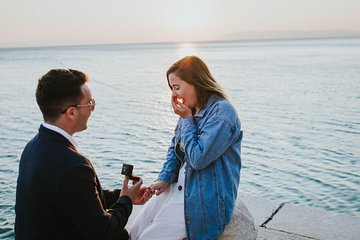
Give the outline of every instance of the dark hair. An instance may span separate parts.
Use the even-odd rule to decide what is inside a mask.
[[[88,78],[86,74],[82,72],[76,70],[70,69],[53,69],[44,75],[39,79],[36,91],[36,99],[42,113],[45,121],[50,120],[54,120],[58,118],[63,110],[70,105],[78,104],[83,97],[81,86],[87,82]]]
[[[197,103],[199,108],[202,108],[206,103],[209,97],[213,94],[221,98],[228,99],[222,87],[219,85],[211,74],[207,66],[201,59],[196,56],[186,56],[173,64],[168,70],[166,74],[169,87],[171,88],[169,81],[169,74],[174,73],[178,77],[195,87],[197,98]]]

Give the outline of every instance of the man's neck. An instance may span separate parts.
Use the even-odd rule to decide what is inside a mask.
[[[60,134],[70,141],[75,148],[77,148],[78,145],[74,138],[67,132],[62,128],[56,125],[55,125],[51,122],[44,122],[42,125],[46,128],[47,128],[56,132]]]
[[[55,126],[61,129],[67,133],[71,136],[74,136],[72,135],[76,132],[72,131],[71,132],[71,127],[70,127],[65,124],[64,124],[60,121],[45,121],[45,123]]]

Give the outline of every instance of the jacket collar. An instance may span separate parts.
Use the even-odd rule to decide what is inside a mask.
[[[203,116],[207,110],[218,98],[216,95],[211,95],[207,101],[207,103],[205,105],[194,117],[203,117]]]
[[[42,125],[40,125],[39,130],[39,134],[41,134],[48,137],[55,139],[55,140],[60,142],[72,148],[76,151],[76,147],[66,138],[64,136],[57,132],[47,128]]]

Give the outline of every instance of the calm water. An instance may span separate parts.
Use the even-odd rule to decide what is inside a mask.
[[[90,84],[98,105],[90,120],[88,130],[75,136],[79,144],[81,152],[92,160],[103,186],[107,188],[119,187],[122,178],[120,171],[123,163],[135,164],[135,173],[142,176],[146,185],[153,181],[161,167],[177,120],[169,104],[170,94],[164,74],[168,67],[183,54],[194,52],[206,61],[216,78],[225,88],[242,121],[244,133],[242,152],[243,165],[240,192],[336,212],[360,216],[360,39],[322,39],[314,40],[260,41],[177,44],[113,45],[10,49],[0,49],[0,218],[0,238],[13,238],[15,190],[20,155],[26,142],[35,135],[42,120],[35,99],[34,94],[38,78],[52,68],[75,68],[87,72],[91,78]]]

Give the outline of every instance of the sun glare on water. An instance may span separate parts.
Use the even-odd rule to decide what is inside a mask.
[[[189,43],[180,43],[177,47],[177,53],[179,57],[180,58],[191,55],[197,55],[197,50],[195,46],[195,44]]]

